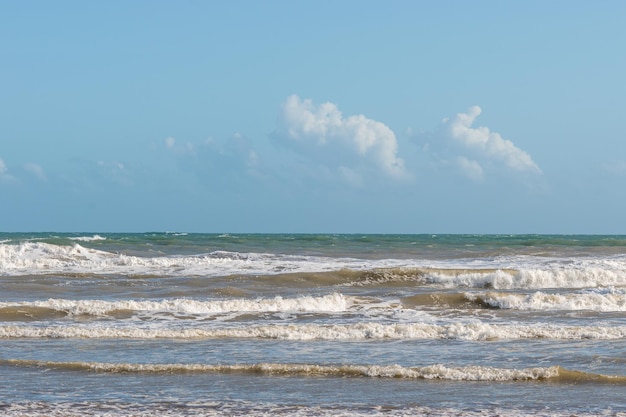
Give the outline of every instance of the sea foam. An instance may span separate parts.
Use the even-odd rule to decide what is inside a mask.
[[[626,326],[563,326],[542,324],[532,325],[469,323],[456,323],[444,325],[425,323],[404,323],[388,324],[364,322],[348,324],[279,324],[236,326],[157,326],[153,323],[118,323],[112,327],[109,323],[98,322],[67,325],[54,323],[45,325],[26,323],[22,324],[0,325],[0,338],[7,339],[22,338],[105,339],[201,339],[222,338],[245,339],[271,339],[305,341],[310,340],[344,341],[359,340],[435,340],[447,339],[454,340],[479,341],[533,339],[572,340],[607,340],[626,339]]]
[[[539,368],[513,369],[478,366],[450,367],[441,364],[419,367],[408,367],[397,365],[330,365],[279,363],[269,363],[220,365],[206,364],[153,364],[123,363],[67,362],[54,362],[27,360],[2,360],[2,362],[17,366],[35,366],[44,368],[49,367],[71,370],[83,370],[96,372],[119,373],[148,373],[201,372],[209,373],[224,372],[232,373],[236,372],[260,374],[347,377],[405,378],[410,379],[438,379],[458,381],[521,381],[550,379],[558,377],[560,368],[556,366]]]
[[[239,274],[276,274],[294,272],[312,272],[338,270],[358,263],[330,258],[256,253],[243,253],[223,251],[215,251],[210,253],[187,256],[137,256],[120,253],[113,253],[85,247],[78,244],[70,246],[55,245],[42,242],[23,242],[17,245],[0,244],[0,275],[51,274],[111,274],[176,276],[187,275],[220,276]]]
[[[608,263],[604,265],[567,267],[559,266],[547,266],[543,269],[531,268],[524,268],[516,270],[475,271],[467,270],[462,272],[450,271],[442,269],[428,272],[424,278],[426,282],[446,288],[464,287],[469,288],[520,289],[573,288],[580,288],[604,286],[626,286],[626,263]]]
[[[613,286],[618,287],[626,286],[626,256],[572,261],[568,259],[538,259],[526,257],[504,257],[491,261],[468,262],[463,260],[445,261],[432,261],[421,259],[384,259],[374,260],[263,253],[243,253],[218,250],[206,254],[169,256],[141,256],[109,252],[82,246],[77,243],[70,246],[57,245],[41,242],[23,242],[19,244],[0,244],[0,275],[77,274],[116,274],[134,276],[201,276],[208,277],[238,275],[275,275],[305,273],[358,272],[352,275],[345,273],[338,283],[344,286],[384,285],[409,282],[446,288],[540,289],[555,288],[581,288]]]
[[[614,289],[610,292],[602,291],[587,291],[580,293],[559,294],[547,293],[538,291],[531,294],[507,293],[492,292],[472,294],[466,294],[467,299],[473,301],[479,301],[492,307],[507,309],[526,310],[565,311],[597,311],[601,312],[620,311],[626,311],[626,295],[623,291]]]
[[[283,313],[299,312],[316,313],[334,313],[347,311],[356,301],[351,297],[346,297],[338,293],[321,296],[305,296],[293,298],[285,298],[278,296],[271,298],[214,300],[173,299],[157,300],[120,300],[116,301],[98,300],[81,300],[53,299],[25,302],[0,302],[0,308],[43,308],[61,312],[71,315],[87,315],[102,316],[118,311],[130,311],[138,313],[166,313],[182,315],[196,315],[209,316],[222,314],[245,313],[264,313],[268,312]]]
[[[97,234],[96,235],[90,236],[68,237],[69,240],[86,242],[99,241],[106,240],[108,239]]]
[[[251,404],[247,402],[227,402],[207,400],[178,402],[170,400],[164,403],[141,404],[107,403],[89,401],[75,402],[49,402],[37,401],[0,403],[4,417],[79,417],[96,415],[100,417],[151,417],[159,415],[171,417],[221,417],[225,415],[264,417],[408,417],[413,416],[436,417],[481,417],[490,416],[513,417],[571,417],[575,415],[579,417],[626,417],[626,413],[610,409],[588,412],[548,409],[544,410],[510,408],[495,406],[480,410],[473,410],[465,408],[413,406],[405,407],[392,406],[358,407],[343,407],[335,405],[329,407],[283,404]]]

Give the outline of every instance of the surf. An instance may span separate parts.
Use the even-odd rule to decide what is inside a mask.
[[[353,322],[348,324],[278,324],[234,326],[206,326],[188,323],[183,327],[164,324],[156,327],[153,322],[129,324],[121,323],[112,325],[105,322],[68,324],[50,323],[44,324],[27,322],[18,324],[0,324],[0,339],[153,339],[196,340],[222,338],[239,339],[269,339],[299,341],[321,340],[328,341],[417,340],[445,340],[484,341],[538,339],[543,340],[617,340],[626,339],[626,326],[567,326],[547,324],[522,325],[518,324],[460,323],[445,324],[423,323],[390,323]]]
[[[354,365],[350,364],[328,365],[297,363],[212,364],[194,363],[115,363],[89,362],[64,362],[10,359],[0,359],[0,365],[23,367],[33,367],[54,370],[105,373],[146,373],[155,374],[168,373],[236,373],[275,376],[334,377],[392,378],[458,381],[511,382],[548,381],[563,383],[604,383],[626,385],[626,376],[597,374],[564,368],[560,366],[539,367],[515,369],[473,365],[457,367],[440,364],[412,367],[396,365]]]

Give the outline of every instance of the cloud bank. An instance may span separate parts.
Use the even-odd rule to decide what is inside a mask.
[[[329,102],[317,106],[310,99],[303,99],[293,94],[284,101],[279,119],[279,126],[275,134],[283,144],[322,165],[332,169],[349,182],[355,184],[361,183],[363,174],[373,168],[387,176],[396,179],[401,179],[409,176],[402,159],[398,157],[398,143],[392,130],[384,124],[361,115],[343,116],[337,105]]]

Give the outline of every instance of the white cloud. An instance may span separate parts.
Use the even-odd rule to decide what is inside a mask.
[[[532,159],[529,154],[517,147],[509,140],[504,139],[499,133],[491,132],[489,128],[485,127],[471,127],[475,120],[481,112],[480,106],[473,106],[465,113],[459,113],[451,119],[444,119],[444,131],[448,137],[462,148],[472,151],[477,156],[487,160],[500,162],[514,171],[538,174],[542,173],[540,169]]]
[[[0,183],[13,183],[17,181],[17,179],[8,173],[8,168],[4,161],[0,158]]]
[[[392,130],[384,124],[361,115],[344,117],[335,104],[328,102],[317,106],[309,99],[302,100],[296,95],[289,96],[283,105],[279,128],[277,134],[288,145],[310,158],[316,159],[318,163],[329,165],[350,182],[359,184],[359,167],[368,166],[373,166],[388,176],[399,179],[408,177],[403,160],[397,156],[397,140]]]

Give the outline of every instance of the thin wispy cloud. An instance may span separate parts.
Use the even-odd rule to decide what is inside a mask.
[[[35,163],[28,163],[24,165],[24,169],[32,175],[38,179],[42,181],[47,181],[48,179],[42,167],[39,165]]]
[[[214,188],[218,185],[222,186],[229,185],[243,187],[253,184],[258,180],[267,177],[266,168],[262,159],[251,140],[240,133],[236,132],[228,138],[221,140],[210,138],[198,142],[180,141],[173,137],[166,138],[164,143],[167,154],[174,158],[176,169],[191,175],[203,186]]]
[[[164,142],[167,149],[172,152],[179,154],[194,154],[196,151],[196,146],[190,142],[186,142],[181,144],[173,137],[167,137]]]
[[[603,167],[605,171],[612,175],[617,176],[626,176],[626,161],[616,161],[618,162],[605,163]]]
[[[480,181],[484,179],[484,171],[481,165],[477,161],[469,159],[463,156],[456,157],[456,165],[464,175],[471,179],[476,181]]]

